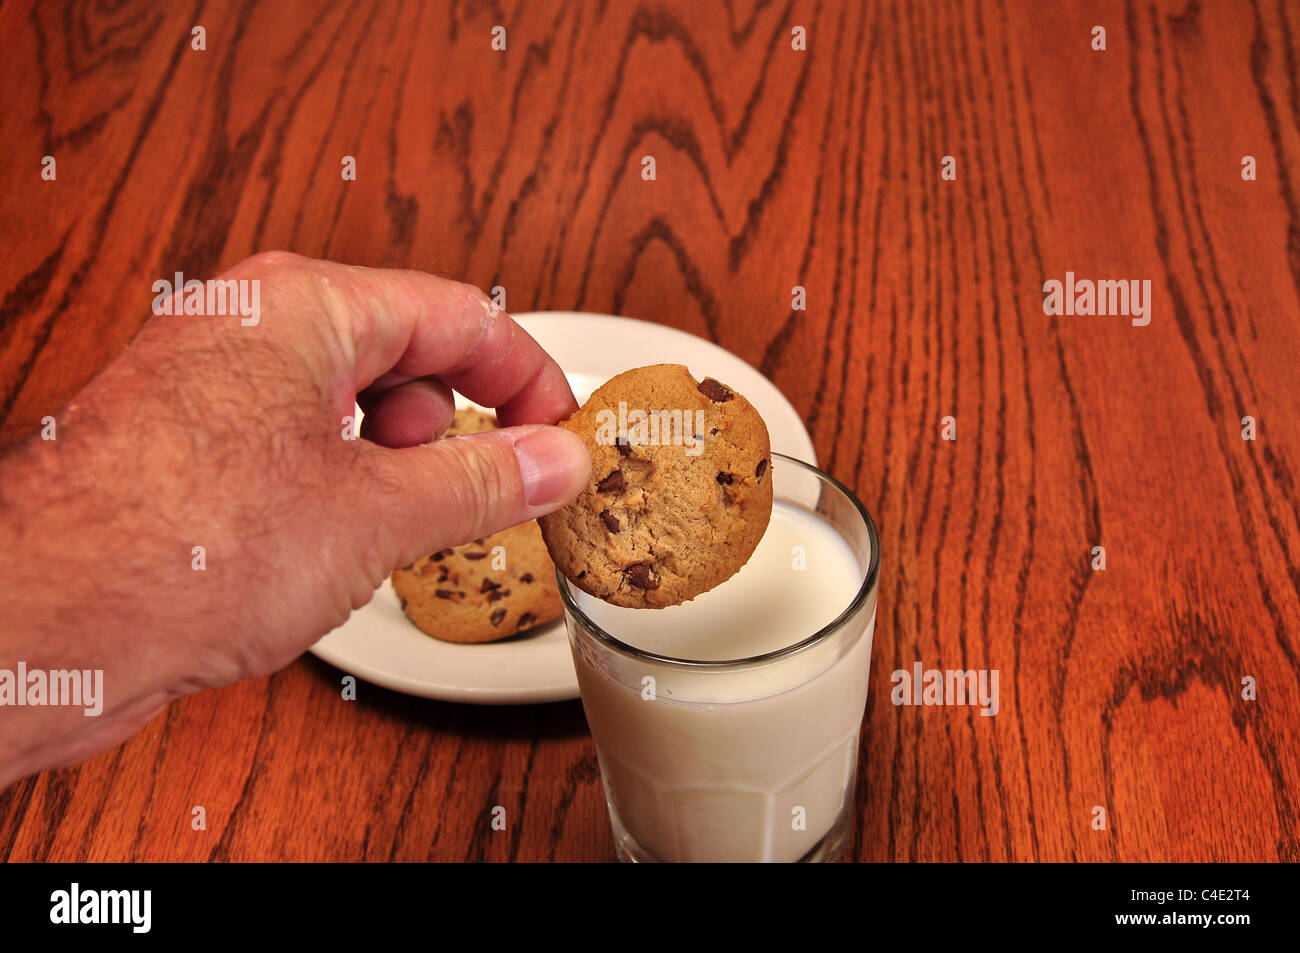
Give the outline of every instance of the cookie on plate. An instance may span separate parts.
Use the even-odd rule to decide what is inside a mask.
[[[747,562],[767,528],[772,509],[771,458],[767,427],[755,408],[742,396],[711,377],[697,383],[685,366],[664,364],[633,369],[609,380],[563,425],[587,443],[594,464],[590,485],[573,503],[538,520],[554,564],[579,588],[616,606],[658,608],[679,604],[726,581]]]
[[[536,521],[531,521],[464,545],[442,550],[392,574],[392,583],[407,617],[422,631],[441,640],[460,643],[480,643],[502,639],[550,621],[563,614],[555,579],[553,564],[546,551]]]
[[[446,437],[479,433],[499,429],[499,425],[495,417],[488,413],[472,407],[464,407],[456,410],[452,421],[442,436]]]
[[[424,632],[445,641],[464,643],[488,642],[502,639],[550,621],[563,613],[554,575],[555,567],[546,551],[536,521],[529,522],[458,547],[442,550],[392,574],[392,583],[407,617]],[[457,410],[443,437],[466,435],[499,429],[494,415],[468,406]]]

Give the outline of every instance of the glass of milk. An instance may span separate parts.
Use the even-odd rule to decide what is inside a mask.
[[[619,855],[625,861],[825,861],[838,859],[848,845],[853,818],[859,729],[864,714],[877,600],[880,540],[869,514],[849,490],[816,467],[773,453],[774,506],[770,525],[748,564],[726,583],[682,605],[659,610],[614,607],[558,580],[582,699],[595,744]]]

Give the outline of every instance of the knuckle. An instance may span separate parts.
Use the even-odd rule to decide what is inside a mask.
[[[466,310],[471,313],[480,312],[482,322],[485,327],[495,318],[500,310],[487,292],[475,285],[463,282],[456,282],[458,289],[464,300]]]
[[[278,272],[299,268],[310,259],[284,250],[271,250],[257,253],[244,260],[244,264],[259,271]]]
[[[232,270],[245,273],[262,284],[263,300],[282,301],[298,300],[318,292],[321,284],[319,270],[314,260],[287,251],[267,251],[258,253],[241,262]]]

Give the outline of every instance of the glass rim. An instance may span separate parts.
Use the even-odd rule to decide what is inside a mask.
[[[621,654],[671,667],[699,671],[717,671],[769,663],[799,654],[827,640],[841,629],[865,603],[876,589],[880,563],[880,543],[877,529],[869,513],[855,493],[837,479],[816,466],[784,454],[773,452],[774,466],[777,458],[784,464],[791,464],[812,474],[844,495],[852,504],[866,527],[871,548],[870,560],[864,577],[853,599],[835,618],[810,635],[793,644],[768,652],[740,659],[700,660],[679,658],[638,649],[618,639],[589,617],[575,601],[569,582],[557,567],[555,572],[559,591],[565,611],[600,641]]]

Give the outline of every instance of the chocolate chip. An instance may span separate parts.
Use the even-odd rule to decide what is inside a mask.
[[[451,555],[454,551],[451,549],[445,549],[431,555],[431,559],[435,561],[440,561],[447,556]]]
[[[755,470],[755,475],[760,481],[768,467],[768,461],[765,459],[761,459],[758,463]]]
[[[444,565],[438,567],[439,576],[437,582],[443,582],[447,580],[449,576],[449,568]]]
[[[625,568],[624,573],[631,584],[643,590],[653,590],[659,588],[660,582],[654,575],[651,565],[647,563],[635,563]]]
[[[619,533],[621,526],[619,519],[607,509],[599,514],[600,518],[604,523],[607,529],[611,533]]]
[[[731,400],[734,395],[731,390],[712,378],[706,378],[697,385],[698,391],[714,402],[725,402]]]
[[[485,545],[485,538],[478,538],[473,541],[479,545]]]
[[[619,454],[625,457],[631,456],[632,452],[631,446],[626,438],[618,438],[616,442],[616,447]]]
[[[733,474],[726,472],[719,472],[715,478],[717,483],[721,485],[732,485],[734,481],[734,477]]]
[[[492,603],[508,596],[511,594],[511,590],[507,589],[494,589],[488,593],[488,604]]]
[[[717,428],[711,428],[710,433],[710,435],[715,436],[719,433],[719,429]]]
[[[584,578],[587,574],[587,570],[582,570],[584,571],[579,572],[575,578],[579,579]]]
[[[519,619],[516,631],[522,631],[531,625],[535,617],[532,613],[524,613]]]
[[[470,552],[468,551],[463,554],[464,558],[471,560],[479,560],[487,557],[487,552],[478,551]]]
[[[493,627],[497,627],[504,619],[507,613],[507,609],[501,608],[493,612],[490,617],[490,622]]]
[[[534,583],[534,578],[533,574],[529,573],[523,573],[519,578],[520,582],[527,583]]]
[[[404,611],[407,607],[408,603],[407,599],[403,597],[399,597],[400,601],[401,607]]]
[[[500,588],[500,584],[497,583],[488,578],[483,578],[481,586],[480,593],[485,593]]]
[[[620,493],[624,492],[626,485],[624,476],[621,470],[616,469],[599,482],[597,486],[598,491],[604,493]]]
[[[434,591],[436,597],[442,599],[453,599],[458,594],[454,591],[445,589],[438,589]]]

